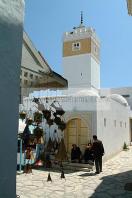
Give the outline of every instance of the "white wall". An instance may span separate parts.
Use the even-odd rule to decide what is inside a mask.
[[[117,94],[123,95],[127,101],[131,108],[132,111],[132,87],[122,87],[120,88],[113,88],[111,89],[111,93],[114,94],[116,93]]]
[[[83,97],[84,96],[76,97],[65,97],[61,96],[63,97],[50,97],[49,100],[49,104],[51,104],[56,98],[62,106],[63,108],[66,112],[64,116],[64,121],[67,122],[72,119],[77,118],[78,118],[82,119],[85,123],[89,130],[88,132],[91,136],[91,139],[93,134],[96,134],[96,109],[97,107],[96,102],[97,98],[95,96],[91,97],[87,96]],[[64,135],[61,131],[58,131],[58,127],[55,125],[50,128],[50,136],[54,138],[57,135],[59,138]],[[24,104],[25,110],[28,110],[29,112],[30,108],[31,108],[33,112],[36,111],[35,104],[31,101],[33,100],[25,99],[24,100]],[[44,132],[46,133],[46,140],[48,140],[49,136],[49,127],[43,123]],[[45,97],[42,97],[41,100],[42,103],[45,104]],[[54,129],[57,129],[58,133],[56,134],[54,134]]]
[[[37,71],[42,70],[42,68],[40,64],[38,62],[32,51],[28,48],[24,42],[23,41],[22,54],[22,60],[21,65],[26,68],[31,69],[29,70],[39,72]]]
[[[66,57],[63,57],[63,63],[62,63],[64,70],[64,76],[68,81],[68,83],[69,87],[73,86],[74,87],[90,87],[91,77],[91,59],[89,54],[81,54],[83,55],[78,55]]]
[[[85,87],[90,88],[91,86],[92,85],[97,88],[100,88],[100,66],[91,56],[91,54],[82,54],[80,55],[76,55],[67,57],[63,57],[63,62],[64,76],[68,81],[69,88],[70,87]]]
[[[91,58],[91,85],[92,85],[98,89],[100,89],[100,65],[99,62],[98,64],[96,60],[95,62],[95,60],[92,56]]]
[[[101,98],[92,96],[92,97],[88,96],[72,97],[65,97],[61,96],[63,97],[58,97],[57,99],[60,103],[66,112],[66,113],[64,117],[65,121],[69,121],[71,119],[75,118],[79,118],[83,120],[86,124],[90,130],[91,138],[93,134],[94,135],[98,135],[96,136],[103,141],[105,149],[105,159],[107,159],[112,156],[121,151],[124,143],[125,141],[128,145],[130,143],[129,122],[129,107],[127,107],[109,98]],[[28,110],[31,106],[31,102],[27,100],[25,100]],[[52,98],[49,99],[49,103],[50,105],[55,98],[50,97]],[[41,98],[41,102],[45,103],[45,98]],[[106,128],[104,125],[104,117],[106,120]],[[116,121],[116,126],[115,128],[114,121],[115,119]],[[53,129],[51,129],[51,134],[53,134]],[[122,122],[122,126],[120,126],[120,122]],[[48,134],[48,129],[46,129],[47,131],[46,133]],[[125,124],[126,122],[126,126],[125,128]]]
[[[124,97],[127,101],[131,108],[132,110],[132,87],[121,87],[119,88],[115,88],[105,89],[101,89],[100,92],[102,96],[107,96],[113,94],[117,94],[125,96]]]
[[[99,139],[101,139],[104,145],[105,150],[105,154],[104,158],[107,159],[118,153],[118,152],[122,150],[124,142],[125,142],[128,144],[130,144],[130,140],[129,123],[129,107],[124,106],[117,102],[112,100],[112,99],[105,98],[103,99],[99,99],[98,102],[97,122],[97,135]],[[106,120],[106,126],[104,126],[104,117]],[[120,122],[122,122],[122,127],[120,126]],[[116,127],[115,125],[114,120],[116,120]],[[126,122],[126,126],[125,128],[125,124]]]
[[[23,19],[24,0],[23,0],[1,0],[0,3],[0,117],[0,159],[0,198],[16,198],[16,174],[17,142],[18,120],[19,94],[20,82],[21,50],[22,52]]]
[[[70,97],[65,97],[61,96],[63,97],[49,97],[48,102],[48,104],[51,104],[55,99],[61,104],[65,111],[69,111],[71,112],[78,111],[82,112],[82,111],[86,112],[91,111],[89,112],[93,111],[96,111],[97,105],[96,103],[97,97],[93,96],[89,97],[89,96],[82,97],[84,96],[76,97],[68,96]],[[30,110],[35,111],[37,110],[37,105],[31,101],[34,99],[25,98],[24,101],[24,110],[30,111],[28,110],[32,109]],[[47,105],[46,102],[46,97],[41,97],[41,101],[42,103]]]

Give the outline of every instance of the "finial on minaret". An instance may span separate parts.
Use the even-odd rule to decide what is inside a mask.
[[[81,11],[81,18],[80,25],[77,27],[73,27],[73,29],[76,29],[84,27],[83,24],[83,11]]]
[[[81,11],[81,26],[83,23],[83,11]]]

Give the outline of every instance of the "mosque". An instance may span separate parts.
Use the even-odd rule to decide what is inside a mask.
[[[131,106],[132,88],[108,89],[100,89],[100,42],[93,27],[88,28],[83,25],[83,18],[81,15],[81,22],[78,27],[74,27],[71,32],[65,32],[63,36],[63,55],[62,59],[64,74],[63,73],[64,78],[68,80],[68,87],[65,91],[64,89],[61,94],[56,96],[41,97],[41,102],[47,105],[47,100],[52,107],[56,101],[60,104],[63,108],[65,112],[63,119],[66,124],[66,128],[63,132],[59,130],[55,124],[50,127],[50,134],[49,136],[49,129],[44,122],[43,126],[45,133],[47,139],[51,136],[54,139],[56,135],[59,138],[64,137],[64,139],[67,151],[69,154],[73,143],[74,144],[77,144],[81,149],[83,151],[87,143],[91,141],[93,135],[97,135],[99,139],[101,139],[104,145],[105,151],[104,161],[111,157],[115,155],[122,150],[124,142],[129,146],[132,139],[132,135]],[[35,111],[34,108],[34,104],[32,104],[32,97],[24,98],[24,107],[29,110]],[[58,133],[54,133],[55,130]]]

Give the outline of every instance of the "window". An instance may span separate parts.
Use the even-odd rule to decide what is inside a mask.
[[[77,43],[73,43],[72,46],[72,51],[76,51],[80,50],[80,42],[75,42]]]
[[[24,80],[24,85],[27,85],[28,84],[28,80]]]
[[[24,72],[24,77],[27,77],[28,76],[28,72]]]
[[[120,127],[122,127],[122,121],[120,121]]]
[[[35,76],[36,81],[38,78],[38,76]]]
[[[31,87],[33,85],[33,81],[30,81],[29,84]]]
[[[33,74],[30,74],[30,78],[33,79]]]
[[[106,128],[106,118],[104,118],[104,125]]]
[[[121,95],[126,98],[130,97],[130,95]]]

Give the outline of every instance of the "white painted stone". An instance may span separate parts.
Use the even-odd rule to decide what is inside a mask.
[[[18,121],[19,103],[20,75],[21,57],[22,47],[23,25],[23,20],[24,0],[1,0],[0,3],[0,94],[1,92],[0,101],[1,118],[0,127],[1,134],[0,141],[0,155],[1,159],[0,166],[0,198],[12,198],[16,197],[16,165],[17,141]]]

